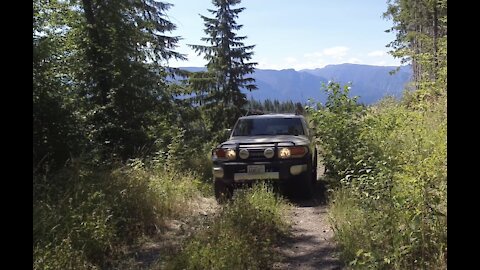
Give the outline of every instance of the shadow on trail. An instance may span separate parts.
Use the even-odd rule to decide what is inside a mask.
[[[326,239],[325,238],[312,235],[308,231],[296,228],[296,236],[292,236],[286,237],[281,240],[283,261],[279,265],[278,269],[303,269],[307,270],[314,269],[324,269],[335,270],[342,269],[345,267],[335,254],[339,251],[336,247],[331,245],[325,244]]]
[[[315,185],[312,193],[312,197],[309,199],[305,199],[301,198],[296,194],[293,192],[287,192],[284,194],[286,199],[293,204],[298,207],[314,207],[327,204],[327,190],[325,181],[319,180],[315,182]]]
[[[339,258],[339,250],[333,238],[333,232],[328,221],[328,208],[327,204],[328,200],[327,195],[328,183],[321,178],[315,183],[312,197],[307,200],[297,197],[293,189],[284,194],[284,198],[294,205],[290,217],[292,223],[292,227],[289,235],[283,236],[280,240],[278,250],[283,260],[276,263],[274,269],[280,270],[287,269],[312,270],[314,269],[337,270],[346,268]]]

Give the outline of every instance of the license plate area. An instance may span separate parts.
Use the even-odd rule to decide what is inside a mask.
[[[247,173],[250,174],[258,174],[265,173],[265,165],[247,165]]]

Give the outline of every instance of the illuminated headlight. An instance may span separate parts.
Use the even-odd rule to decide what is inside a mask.
[[[246,149],[241,149],[239,152],[239,154],[240,158],[245,159],[247,159],[249,156],[249,151]]]
[[[234,149],[229,149],[226,151],[226,155],[227,159],[232,160],[234,160],[236,157],[236,153]]]
[[[279,157],[282,158],[289,158],[291,154],[290,149],[288,148],[281,148],[279,152]]]
[[[308,153],[308,148],[304,146],[295,146],[291,147],[286,147],[280,148],[279,153],[279,158],[285,159],[288,158],[300,158],[304,156],[305,156],[306,153]]]
[[[273,158],[274,154],[274,150],[271,148],[266,148],[264,151],[264,156],[267,158]]]

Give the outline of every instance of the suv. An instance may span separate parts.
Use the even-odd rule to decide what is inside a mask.
[[[266,114],[264,115],[253,115],[241,117],[237,120],[229,139],[216,147],[212,152],[214,189],[217,200],[221,202],[231,197],[235,188],[239,187],[257,180],[271,180],[278,185],[281,189],[296,190],[302,197],[307,198],[311,196],[317,173],[317,152],[312,140],[306,120],[302,115],[288,114]]]

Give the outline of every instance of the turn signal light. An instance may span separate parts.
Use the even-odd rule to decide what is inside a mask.
[[[217,158],[226,158],[226,156],[225,149],[221,148],[219,148],[215,150],[215,154]]]

